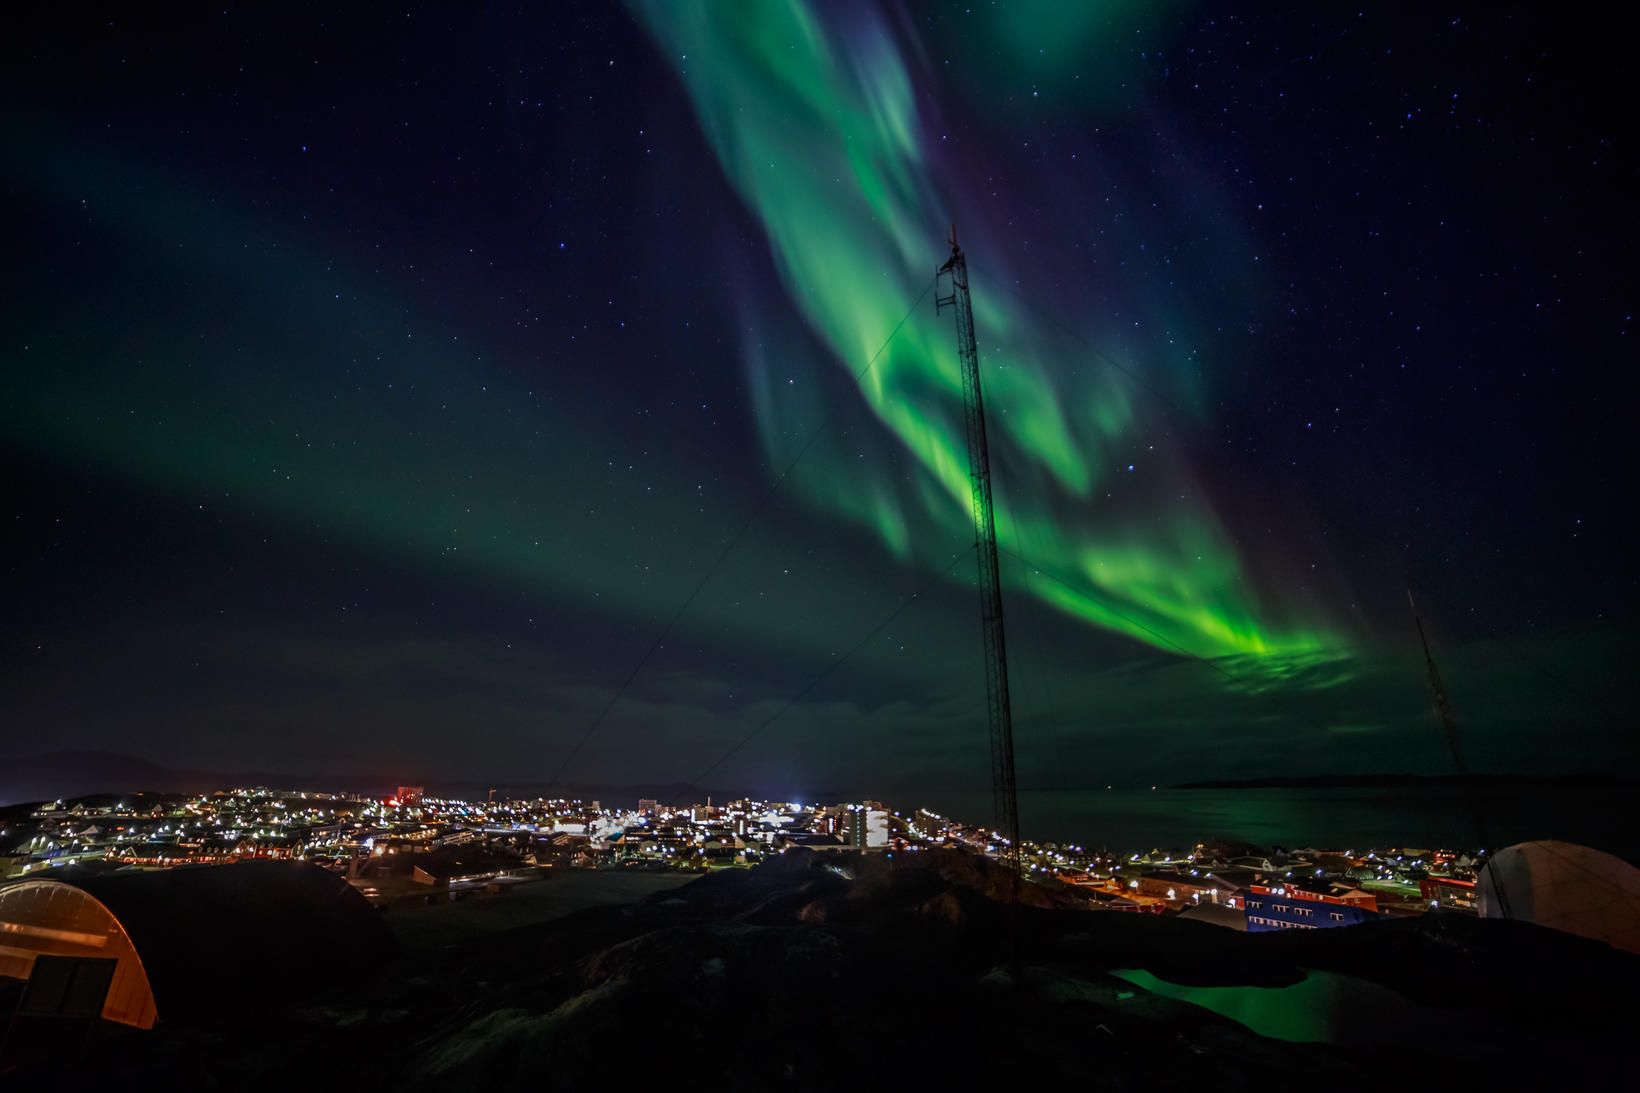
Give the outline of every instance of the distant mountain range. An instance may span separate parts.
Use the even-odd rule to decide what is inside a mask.
[[[1369,773],[1349,775],[1271,776],[1239,779],[1222,779],[1187,782],[1171,787],[1177,789],[1323,788],[1366,788],[1461,787],[1466,779],[1456,775],[1421,775],[1406,773]],[[1468,780],[1478,787],[1526,786],[1579,788],[1600,787],[1621,787],[1634,788],[1640,785],[1636,779],[1602,774],[1481,774],[1469,776]]]
[[[360,774],[317,775],[287,772],[217,771],[170,767],[130,755],[92,750],[62,750],[23,756],[0,764],[0,806],[115,792],[197,793],[240,786],[265,786],[280,789],[340,792],[382,797],[392,793],[397,785],[424,780]],[[1463,781],[1456,776],[1384,772],[1346,775],[1272,776],[1191,781],[1169,787],[1182,790],[1459,788]],[[574,785],[548,786],[542,781],[493,782],[499,796],[530,797],[547,793],[625,805],[647,798],[670,802],[729,799],[735,794],[679,783]],[[1640,789],[1640,780],[1601,774],[1488,774],[1473,776],[1474,784],[1483,788],[1542,787]],[[430,794],[473,800],[484,798],[491,785],[476,781],[427,782]]]
[[[62,750],[18,757],[0,764],[0,805],[45,801],[109,793],[198,793],[243,786],[264,786],[279,789],[338,792],[380,797],[391,793],[400,784],[425,784],[430,794],[482,800],[491,786],[477,781],[437,782],[418,778],[352,774],[313,775],[287,772],[219,771],[173,768],[125,754],[84,750]],[[631,805],[644,798],[675,802],[687,795],[691,800],[728,796],[708,788],[691,787],[682,783],[620,785],[564,785],[552,788],[553,795]],[[545,782],[494,783],[498,795],[529,796],[547,791]]]
[[[163,793],[195,793],[241,785],[271,785],[353,792],[382,792],[382,780],[351,777],[304,778],[287,774],[232,773],[173,768],[134,756],[100,751],[63,750],[19,757],[0,766],[0,804],[43,801],[96,794],[147,791]]]

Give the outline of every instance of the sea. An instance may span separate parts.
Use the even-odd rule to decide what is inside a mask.
[[[1216,839],[1288,848],[1366,849],[1387,847],[1493,849],[1529,840],[1554,839],[1595,847],[1631,862],[1640,862],[1640,825],[1635,822],[1634,802],[1612,788],[1487,787],[1477,791],[1474,810],[1456,787],[1146,789],[1020,790],[1019,807],[1022,836],[1031,840],[1065,842],[1123,852],[1186,847]],[[985,822],[991,815],[990,795],[971,794],[928,805],[960,821]]]

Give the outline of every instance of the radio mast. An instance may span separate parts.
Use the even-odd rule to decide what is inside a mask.
[[[995,821],[1003,860],[1015,870],[1019,869],[1019,822],[1014,747],[999,567],[987,441],[979,366],[966,262],[953,224],[949,233],[950,256],[938,270],[938,278],[949,278],[950,292],[945,297],[936,293],[936,314],[948,307],[954,310],[963,387],[985,660]]]

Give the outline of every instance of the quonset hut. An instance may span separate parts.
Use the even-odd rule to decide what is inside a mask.
[[[29,980],[43,992],[103,991],[101,1017],[140,1028],[237,1005],[252,1005],[284,999],[313,986],[374,970],[393,957],[397,948],[375,910],[341,878],[304,862],[251,861],[229,865],[76,876],[66,870],[50,879],[29,879],[0,888],[0,979]]]
[[[1640,953],[1640,870],[1622,859],[1592,848],[1553,840],[1540,840],[1513,845],[1498,852],[1480,873],[1477,900],[1481,917],[1517,919],[1590,938],[1632,953]]]

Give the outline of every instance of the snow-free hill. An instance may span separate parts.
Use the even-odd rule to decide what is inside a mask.
[[[1555,1077],[1574,1059],[1581,1080],[1615,1079],[1625,1064],[1638,959],[1588,941],[1516,923],[1436,916],[1340,929],[1252,935],[1170,917],[1087,910],[1073,891],[1028,884],[1017,904],[1007,899],[1014,880],[993,862],[954,851],[864,856],[790,852],[752,870],[726,870],[633,904],[593,909],[410,958],[371,982],[292,1006],[98,1044],[98,1068],[112,1076],[160,1076],[198,1088],[439,1090],[657,1088],[724,1090],[1015,1089],[1046,1082],[1065,1089],[1384,1089],[1385,1076],[1459,1072],[1480,1088],[1518,1088]]]

